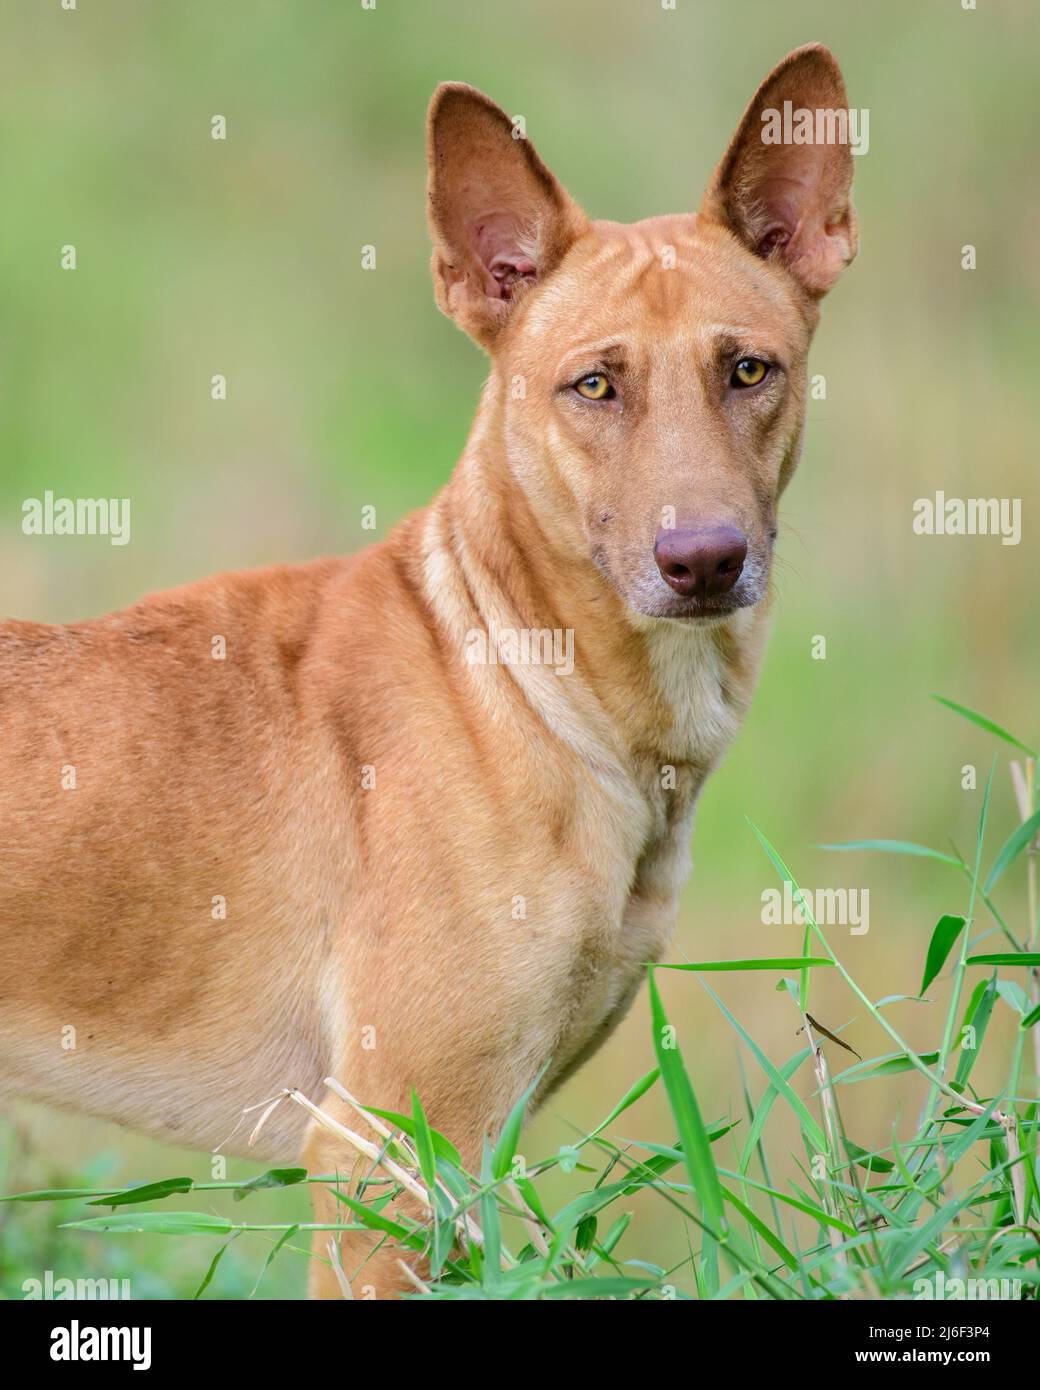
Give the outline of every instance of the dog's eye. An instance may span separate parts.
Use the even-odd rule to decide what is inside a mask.
[[[770,369],[768,364],[758,359],[750,358],[744,358],[737,363],[730,380],[730,385],[737,388],[742,388],[755,386],[764,380]]]
[[[617,394],[606,376],[601,373],[593,373],[583,378],[576,383],[574,388],[578,394],[589,400],[596,401],[611,399]]]

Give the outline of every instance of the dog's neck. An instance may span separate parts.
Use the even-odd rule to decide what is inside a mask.
[[[473,671],[490,694],[508,674],[551,731],[592,761],[625,770],[686,764],[706,776],[736,732],[751,695],[765,636],[764,605],[710,627],[636,618],[592,560],[587,539],[573,521],[571,534],[550,534],[539,518],[524,471],[536,469],[539,482],[556,476],[510,444],[499,384],[494,374],[487,385],[467,446],[453,476],[427,513],[423,543],[426,592],[439,620],[457,641],[482,632],[490,646],[516,634],[553,632],[556,652],[573,652],[573,671],[523,659]],[[559,498],[554,517],[566,514],[566,499]]]

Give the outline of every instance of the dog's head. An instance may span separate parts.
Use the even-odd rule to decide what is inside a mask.
[[[429,207],[436,295],[441,308],[491,354],[504,424],[504,454],[550,545],[566,559],[594,562],[635,614],[651,618],[715,620],[758,601],[766,590],[775,536],[777,500],[795,468],[801,442],[808,350],[821,298],[856,252],[856,222],[850,199],[852,156],[848,142],[784,143],[784,136],[840,130],[831,114],[848,109],[841,72],[827,49],[813,45],[788,55],[756,92],[710,184],[698,214],[656,217],[630,225],[589,220],[542,163],[522,127],[480,92],[462,84],[445,84],[435,92],[428,120]]]

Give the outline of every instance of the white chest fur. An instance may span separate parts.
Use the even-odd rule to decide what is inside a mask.
[[[652,673],[661,701],[672,713],[673,724],[668,751],[675,757],[694,761],[707,769],[713,766],[738,731],[739,717],[724,695],[725,672],[722,654],[714,633],[706,628],[659,622],[646,634]]]

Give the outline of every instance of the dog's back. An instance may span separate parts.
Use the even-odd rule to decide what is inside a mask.
[[[349,562],[331,561],[219,577],[150,598],[98,621],[62,626],[9,622],[0,627],[0,1026],[0,1073],[35,1098],[77,1106],[194,1144],[213,1145],[227,1132],[226,1084],[214,1106],[214,1081],[228,1075],[228,1054],[237,1054],[244,1097],[283,1084],[289,1076],[318,1081],[324,1061],[313,959],[329,949],[316,926],[324,909],[314,890],[319,867],[306,862],[316,838],[302,822],[329,812],[328,768],[306,766],[315,746],[299,735],[307,657],[322,596],[344,575]],[[269,1140],[280,1147],[277,1118]],[[290,951],[278,929],[293,933]]]

